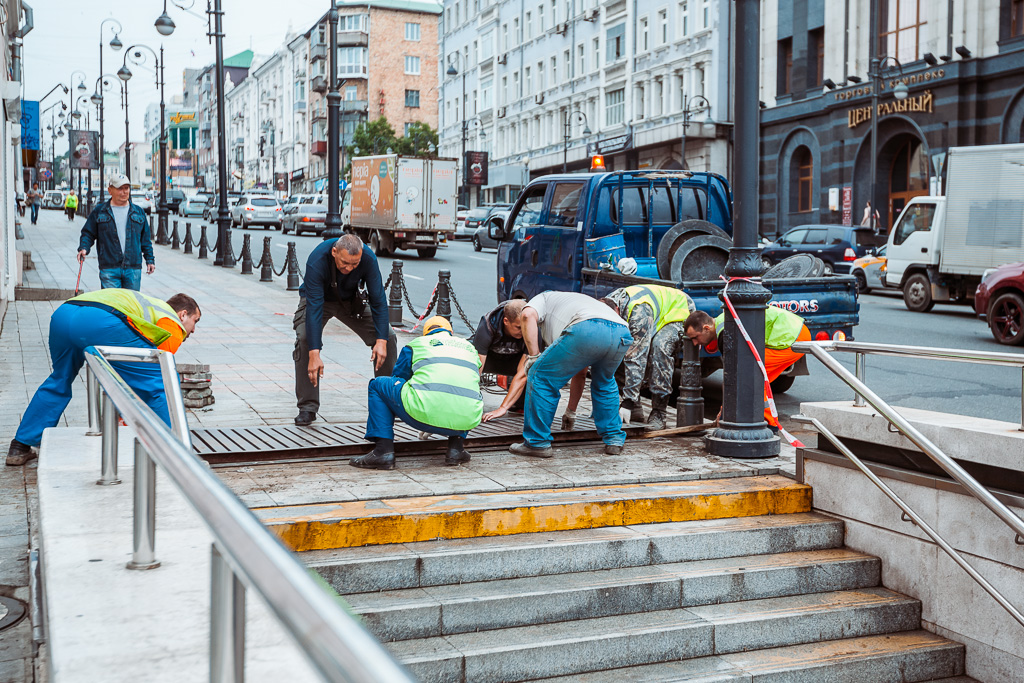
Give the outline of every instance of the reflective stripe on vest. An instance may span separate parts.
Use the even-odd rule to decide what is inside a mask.
[[[769,304],[765,312],[765,348],[777,350],[789,348],[797,339],[804,325],[803,319],[791,312]],[[724,325],[724,313],[715,318],[715,324],[716,336],[721,335]]]
[[[479,383],[480,357],[473,345],[467,341],[453,336],[445,331],[412,340],[408,346],[412,348],[412,361],[413,377],[402,386],[401,395],[403,406],[412,418],[424,424],[456,431],[468,431],[480,423],[483,412],[483,400]]]
[[[138,332],[155,346],[159,346],[171,336],[170,332],[155,324],[162,319],[169,319],[180,328],[183,336],[188,336],[176,312],[165,301],[144,295],[134,290],[110,288],[85,293],[68,300],[103,304],[123,314]]]
[[[685,293],[676,289],[655,285],[638,285],[625,288],[625,292],[629,298],[627,302],[626,317],[627,321],[637,303],[648,303],[654,311],[657,332],[666,325],[674,322],[685,322],[690,313],[695,310],[695,305],[691,298]]]

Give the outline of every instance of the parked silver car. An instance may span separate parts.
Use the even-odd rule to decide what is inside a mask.
[[[286,234],[291,231],[297,236],[307,232],[318,234],[322,233],[325,228],[327,210],[326,197],[317,197],[322,200],[311,204],[303,202],[286,209],[282,232]]]
[[[243,195],[242,201],[230,206],[232,225],[246,228],[256,225],[278,229],[282,229],[283,213],[282,206],[274,196],[267,194]]]
[[[185,217],[203,216],[204,210],[209,202],[211,195],[207,193],[200,193],[187,198],[178,205],[178,215]]]

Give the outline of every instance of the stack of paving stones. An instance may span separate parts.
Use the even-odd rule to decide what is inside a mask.
[[[179,375],[180,384],[183,394],[185,407],[194,409],[208,406],[214,403],[215,399],[212,392],[212,375],[209,364],[178,364],[177,368]]]

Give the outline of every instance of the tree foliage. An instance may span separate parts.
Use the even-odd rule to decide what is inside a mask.
[[[386,153],[389,148],[395,153],[406,156],[428,157],[436,155],[438,140],[438,132],[427,124],[420,122],[411,122],[407,136],[398,136],[386,117],[382,116],[374,120],[360,123],[353,133],[351,143],[345,147],[347,163],[342,175],[347,177],[351,167],[350,160],[354,157]],[[429,151],[432,145],[434,152]]]

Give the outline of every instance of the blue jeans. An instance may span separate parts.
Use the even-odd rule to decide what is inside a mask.
[[[614,376],[633,340],[625,324],[599,319],[590,319],[573,324],[549,347],[531,367],[528,373],[524,422],[524,437],[527,444],[537,448],[550,447],[552,437],[550,427],[555,416],[561,388],[580,371],[588,367],[591,371],[591,392],[594,422],[604,443],[610,445],[622,445],[626,441],[619,414],[619,392]]]
[[[421,423],[410,416],[404,408],[401,398],[401,390],[406,381],[400,377],[382,376],[370,381],[368,387],[368,417],[365,438],[369,440],[377,438],[394,439],[394,420],[396,416],[417,430],[445,436],[465,436],[468,432],[451,430]]]
[[[99,272],[101,288],[120,288],[140,291],[141,287],[141,269],[119,268],[112,268],[110,269],[101,269]]]
[[[37,224],[40,209],[40,205],[38,201],[30,206],[31,222],[33,224]]]
[[[85,348],[98,345],[118,346],[150,349],[154,346],[144,339],[113,313],[96,308],[63,303],[51,316],[49,331],[49,346],[53,369],[50,375],[37,390],[23,416],[15,437],[19,442],[32,446],[39,446],[44,429],[57,425],[72,396],[72,386],[85,361]],[[143,401],[170,427],[170,419],[159,364],[112,362],[112,366]]]

